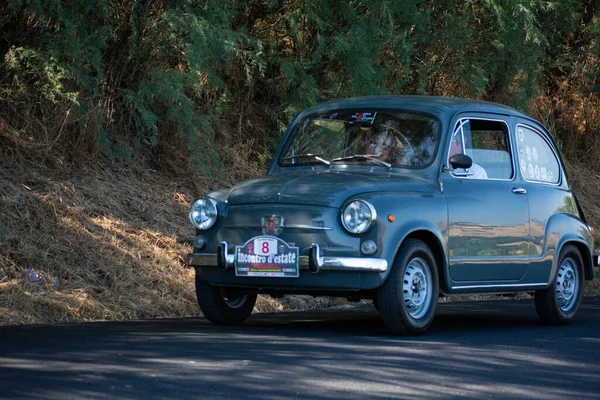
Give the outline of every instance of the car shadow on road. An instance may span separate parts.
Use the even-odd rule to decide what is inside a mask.
[[[542,326],[534,307],[532,301],[508,301],[466,302],[443,303],[439,305],[434,321],[424,336],[431,337],[441,334],[470,332],[472,334],[479,332],[486,334],[487,330],[512,330],[527,327],[534,328]],[[329,309],[325,310],[252,315],[244,325],[244,329],[267,328],[275,330],[290,331],[334,332],[343,335],[378,335],[389,336],[376,309],[372,307],[359,307],[361,308]]]

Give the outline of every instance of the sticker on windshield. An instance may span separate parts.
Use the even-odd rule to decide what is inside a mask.
[[[524,138],[524,134],[523,129],[519,128],[518,131],[518,135],[521,142],[523,142]]]
[[[536,164],[534,168],[535,176],[536,179],[539,180],[540,180],[540,169],[538,165]]]
[[[355,113],[350,116],[350,120],[347,122],[350,124],[360,123],[361,124],[368,124],[372,125],[377,114],[377,112],[373,113],[374,112],[357,112],[359,113]]]
[[[531,162],[532,160],[532,154],[531,149],[528,145],[526,148],[526,156],[528,161]]]
[[[532,150],[532,155],[535,162],[539,161],[538,160],[538,152],[536,147],[533,147]]]
[[[545,181],[548,180],[547,173],[547,171],[545,167],[541,167],[540,170],[541,175],[541,179]]]

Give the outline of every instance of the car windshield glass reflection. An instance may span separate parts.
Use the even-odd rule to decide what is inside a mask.
[[[328,164],[330,160],[338,164],[376,164],[388,167],[395,166],[413,168],[420,168],[429,165],[433,159],[439,140],[439,125],[435,119],[423,115],[399,112],[375,110],[345,110],[310,116],[299,122],[295,127],[292,138],[280,159],[281,166],[316,164]]]
[[[364,160],[372,162],[372,163],[384,166],[389,168],[393,165],[380,159],[381,154],[357,154],[350,156],[333,159],[332,162],[341,162],[359,160]]]
[[[283,156],[282,161],[286,162],[287,161],[293,161],[302,158],[311,158],[328,165],[332,163],[328,160],[326,160],[319,155],[310,153],[306,153],[308,154],[297,154],[292,156],[284,157]]]

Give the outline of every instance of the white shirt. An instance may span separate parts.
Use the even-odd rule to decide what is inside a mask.
[[[484,168],[475,163],[473,163],[471,167],[467,170],[467,172],[473,175],[468,175],[467,178],[476,179],[488,179],[487,173],[486,172]]]
[[[488,179],[487,173],[484,168],[475,163],[473,163],[471,167],[467,169],[460,168],[456,170],[456,176],[461,178],[478,179]]]

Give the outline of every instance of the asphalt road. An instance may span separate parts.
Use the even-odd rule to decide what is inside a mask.
[[[241,327],[217,327],[202,319],[161,320],[50,326],[0,326],[0,397],[36,399],[179,398],[222,399],[302,399],[489,398],[600,399],[600,298],[587,298],[575,322],[569,326],[547,327],[539,323],[532,301],[495,301],[441,304],[435,322],[424,336],[406,338],[388,336],[374,308],[324,310],[320,311],[254,315]]]

